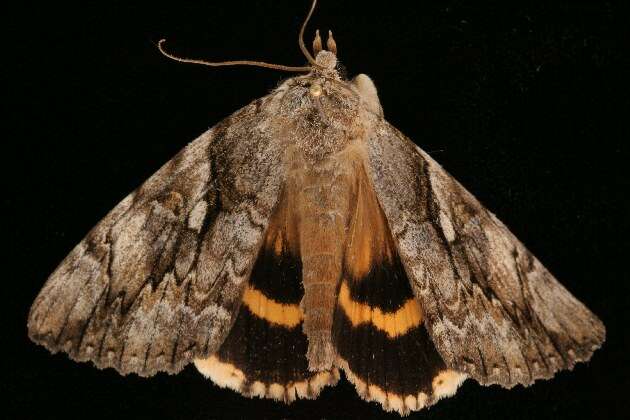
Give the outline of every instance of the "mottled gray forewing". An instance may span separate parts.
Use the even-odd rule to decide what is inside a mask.
[[[426,318],[425,324],[438,350],[449,367],[466,373],[483,384],[498,384],[509,387],[519,383],[530,384],[536,379],[550,377],[558,370],[572,367],[576,362],[587,360],[604,341],[605,329],[601,321],[569,293],[509,231],[502,223],[424,152],[388,123],[380,121],[368,141],[368,168],[376,192],[384,211],[415,294],[421,302]]]
[[[217,350],[229,331],[238,309],[240,298],[285,175],[282,163],[282,146],[268,128],[266,112],[269,97],[259,100],[235,113],[191,143],[109,213],[68,256],[50,277],[32,306],[28,322],[29,337],[52,351],[65,351],[75,360],[90,360],[100,367],[113,367],[122,373],[154,374],[158,371],[177,372],[196,357],[203,357]]]

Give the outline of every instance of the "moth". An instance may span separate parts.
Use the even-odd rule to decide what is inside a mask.
[[[551,275],[511,232],[426,153],[385,120],[374,83],[363,73],[348,81],[338,73],[337,44],[330,33],[325,48],[317,31],[311,55],[303,41],[304,30],[316,4],[314,0],[300,31],[299,44],[309,65],[293,67],[246,61],[216,63],[175,57],[158,45],[164,54],[181,61],[211,65],[250,64],[301,72],[208,130],[186,147],[118,205],[77,245],[50,277],[32,305],[28,320],[29,338],[53,352],[63,351],[76,361],[90,361],[100,368],[115,368],[119,373],[152,376],[159,372],[177,373],[191,363],[218,386],[230,388],[245,396],[270,398],[288,403],[298,398],[316,398],[324,387],[336,385],[342,371],[363,399],[380,403],[384,409],[406,415],[454,394],[464,379],[511,388],[517,384],[528,385],[589,359],[605,338],[605,325]]]

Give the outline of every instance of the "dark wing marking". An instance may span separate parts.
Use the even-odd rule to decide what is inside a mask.
[[[432,159],[386,121],[378,121],[368,142],[367,168],[413,288],[425,313],[428,331],[448,367],[465,373],[483,384],[498,384],[509,387],[519,383],[527,385],[540,378],[549,378],[558,370],[572,368],[576,362],[588,360],[604,341],[605,329],[601,321],[567,291],[509,231],[504,225]]]
[[[452,395],[466,376],[447,369],[431,340],[423,323],[422,308],[413,292],[408,278],[399,257],[385,218],[365,171],[358,172],[354,206],[348,230],[348,241],[345,248],[343,272],[333,324],[333,342],[339,358],[338,364],[364,400],[379,402],[386,411],[396,411],[404,415],[431,405],[443,397]]]
[[[283,147],[264,122],[267,117],[267,102],[273,100],[272,94],[245,107],[211,129],[190,144],[109,213],[68,256],[50,277],[33,304],[28,321],[29,337],[54,352],[64,351],[77,361],[91,360],[99,368],[112,367],[124,374],[134,372],[144,376],[154,374],[158,371],[177,372],[196,357],[204,357],[216,351],[225,338],[238,312],[241,296],[284,177]]]
[[[340,377],[337,367],[327,371],[313,372],[308,369],[307,351],[308,345],[307,337],[303,331],[303,313],[300,305],[304,292],[302,281],[302,267],[296,235],[297,223],[289,216],[286,200],[282,200],[275,212],[265,235],[265,240],[251,274],[237,319],[218,352],[206,359],[195,360],[195,367],[219,386],[232,389],[245,396],[271,398],[289,403],[298,398],[316,398],[324,386],[334,385]]]

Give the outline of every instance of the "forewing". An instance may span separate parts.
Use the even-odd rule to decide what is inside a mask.
[[[54,352],[65,351],[73,359],[81,361],[90,360],[99,368],[112,367],[124,374],[134,372],[144,376],[160,371],[177,372],[195,358],[205,357],[216,351],[227,335],[238,311],[242,293],[284,178],[282,146],[267,122],[267,105],[274,95],[258,100],[229,117],[191,143],[109,213],[68,256],[50,277],[33,304],[28,321],[29,337]]]
[[[438,350],[449,368],[466,373],[483,384],[498,384],[509,387],[519,383],[530,384],[536,379],[551,377],[556,371],[572,367],[576,362],[588,360],[604,340],[605,330],[601,321],[567,291],[515,237],[503,224],[431,158],[391,125],[381,120],[376,126],[368,141],[368,171],[414,291],[425,313],[428,331]]]

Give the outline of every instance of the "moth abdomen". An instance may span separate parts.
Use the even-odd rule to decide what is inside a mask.
[[[289,193],[295,198],[300,242],[300,255],[303,266],[304,299],[300,303],[305,315],[304,324],[304,331],[309,340],[308,360],[310,370],[326,370],[331,368],[335,360],[335,353],[332,343],[331,333],[337,290],[342,271],[343,247],[351,198],[351,174],[346,168],[343,162],[330,161],[315,168],[306,161],[303,171],[296,177],[296,181],[289,184]]]

